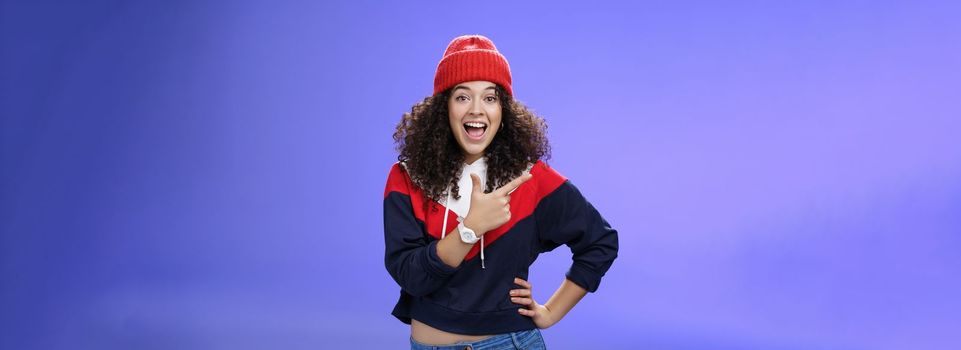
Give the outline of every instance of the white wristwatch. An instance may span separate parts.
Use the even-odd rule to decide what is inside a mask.
[[[461,240],[465,243],[469,244],[473,244],[480,240],[480,239],[472,229],[466,227],[463,223],[459,223],[457,227],[460,235]]]

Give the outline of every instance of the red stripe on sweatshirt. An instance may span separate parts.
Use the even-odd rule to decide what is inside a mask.
[[[503,225],[485,234],[484,244],[485,248],[492,244],[509,231],[515,224],[531,215],[534,211],[540,200],[558,188],[567,179],[551,168],[544,161],[539,161],[531,168],[532,179],[519,186],[511,195],[511,219]],[[440,203],[425,198],[422,191],[412,183],[409,176],[400,164],[396,163],[391,169],[384,195],[385,199],[390,192],[397,192],[410,196],[415,218],[425,223],[428,234],[437,239],[441,239],[441,226],[443,226],[443,218],[446,208]],[[450,211],[448,215],[447,226],[443,231],[448,233],[455,229],[458,224],[456,212]],[[465,260],[470,260],[477,256],[480,248],[478,243],[465,255]],[[424,204],[427,199],[429,207]]]

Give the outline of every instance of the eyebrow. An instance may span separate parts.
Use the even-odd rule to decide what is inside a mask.
[[[457,86],[451,92],[456,91],[460,89],[465,89],[470,91],[471,90],[469,87],[461,85]],[[495,85],[491,85],[482,90],[495,89]]]

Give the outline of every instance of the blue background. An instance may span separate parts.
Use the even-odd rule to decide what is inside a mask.
[[[434,69],[448,42],[457,35],[479,33],[490,37],[511,63],[516,97],[547,119],[553,148],[550,164],[571,179],[620,232],[621,254],[595,294],[588,295],[561,323],[543,332],[551,349],[618,348],[690,349],[949,349],[961,343],[961,23],[961,6],[951,1],[736,1],[714,2],[663,1],[585,4],[472,2],[98,1],[2,1],[0,19],[0,349],[250,349],[405,348],[410,329],[389,315],[399,290],[383,267],[382,197],[387,173],[396,156],[390,136],[402,113],[431,93]],[[571,253],[561,248],[540,258],[531,271],[537,299],[544,303],[563,278]]]

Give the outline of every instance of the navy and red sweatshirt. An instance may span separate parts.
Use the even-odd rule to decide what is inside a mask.
[[[476,243],[458,268],[447,266],[438,256],[436,248],[442,232],[454,230],[458,224],[455,213],[446,211],[442,204],[427,198],[415,184],[399,162],[392,167],[386,185],[384,203],[385,263],[388,272],[401,288],[399,300],[391,313],[407,325],[414,319],[438,329],[453,333],[473,335],[506,333],[537,328],[531,318],[518,314],[518,305],[511,302],[508,291],[518,288],[512,281],[516,276],[528,280],[528,269],[540,253],[550,251],[561,245],[567,245],[573,253],[573,262],[565,277],[590,292],[594,292],[617,255],[618,245],[617,233],[570,181],[543,162],[539,161],[529,169],[533,177],[511,193],[511,220],[484,235],[486,268],[481,268],[478,254],[480,242]],[[445,212],[449,215],[446,228],[441,229]]]

